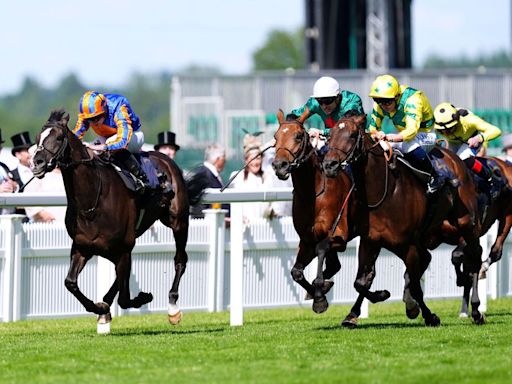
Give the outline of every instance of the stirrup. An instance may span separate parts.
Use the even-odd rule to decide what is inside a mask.
[[[428,182],[427,187],[427,194],[429,194],[431,195],[436,193],[442,187],[444,183],[437,177],[431,176]]]

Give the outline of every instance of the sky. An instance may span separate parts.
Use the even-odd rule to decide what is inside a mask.
[[[3,2],[0,15],[0,95],[18,92],[25,76],[31,76],[44,86],[53,87],[66,75],[74,72],[85,85],[119,86],[124,84],[134,72],[145,73],[172,72],[193,64],[219,67],[225,74],[242,74],[251,71],[252,53],[263,45],[270,31],[277,29],[294,31],[305,23],[304,0],[122,0],[77,2],[68,0],[19,0]],[[510,0],[413,0],[413,61],[415,65],[421,64],[429,53],[436,53],[446,57],[463,54],[470,56],[510,48]]]

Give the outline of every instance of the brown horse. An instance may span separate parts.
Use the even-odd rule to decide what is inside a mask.
[[[111,164],[93,155],[68,128],[69,114],[62,110],[53,111],[36,139],[37,149],[33,157],[35,176],[41,178],[57,166],[61,167],[68,202],[65,221],[68,233],[72,240],[70,268],[65,281],[66,288],[77,298],[87,311],[100,315],[110,321],[110,308],[117,293],[119,292],[118,302],[121,308],[138,308],[147,303],[151,302],[153,297],[151,293],[141,292],[134,298],[130,298],[129,283],[131,264],[131,255],[137,237],[141,235],[157,220],[172,228],[176,244],[175,265],[175,276],[169,294],[169,321],[174,325],[180,321],[182,313],[177,304],[179,283],[185,270],[188,257],[185,249],[188,237],[189,215],[189,198],[181,170],[170,158],[157,152],[150,152],[149,157],[172,184],[175,196],[170,193],[156,193],[143,199],[127,188]],[[103,298],[103,302],[95,303],[85,296],[80,290],[77,283],[78,276],[88,261],[95,255],[99,255],[111,261],[115,266],[116,278],[112,286]]]
[[[347,217],[353,209],[353,200],[349,198],[351,181],[346,174],[341,172],[337,178],[326,178],[322,170],[314,148],[310,144],[309,137],[303,124],[308,115],[307,110],[297,119],[284,120],[283,112],[279,111],[277,115],[280,126],[275,134],[276,145],[275,157],[272,164],[277,176],[282,179],[286,179],[291,174],[294,188],[292,213],[294,226],[300,238],[298,251],[294,265],[291,271],[292,278],[305,289],[309,296],[313,297],[313,310],[318,313],[326,311],[328,304],[324,294],[332,287],[332,283],[328,280],[338,272],[341,267],[336,251],[344,251],[348,241],[354,237],[353,229],[348,226]],[[304,278],[304,269],[318,255],[317,276],[312,285]],[[390,296],[388,291],[377,291],[371,299],[375,302],[385,300]],[[326,266],[322,272],[324,257]]]
[[[441,320],[425,305],[420,280],[431,259],[429,249],[433,249],[443,242],[458,245],[461,235],[464,240],[465,269],[470,274],[473,293],[471,300],[473,321],[478,324],[483,323],[483,315],[478,311],[479,301],[477,289],[482,250],[479,244],[480,223],[478,217],[475,185],[463,162],[452,152],[439,148],[434,150],[458,179],[459,185],[453,187],[446,185],[433,203],[426,195],[424,185],[399,160],[391,168],[383,148],[372,140],[369,134],[365,133],[365,119],[341,119],[331,130],[330,146],[323,163],[327,176],[336,176],[344,166],[350,165],[356,187],[354,197],[359,203],[354,217],[357,232],[361,237],[359,252],[359,267],[354,285],[358,292],[366,296],[375,276],[375,263],[381,248],[385,248],[399,256],[406,266],[406,282],[404,299],[410,294],[421,310],[426,325],[438,326]],[[356,305],[344,321],[345,325],[354,325],[361,310]],[[418,314],[414,307],[407,305],[407,315],[412,319]]]

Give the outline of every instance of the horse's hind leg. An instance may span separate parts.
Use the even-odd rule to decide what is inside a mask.
[[[116,278],[108,292],[107,292],[103,298],[103,302],[107,303],[110,307],[111,306],[113,302],[115,297],[119,291],[119,288],[117,278]]]
[[[471,289],[471,285],[465,285],[464,288],[462,299],[460,312],[459,313],[459,317],[463,318],[467,318],[468,316],[468,312],[469,298]]]
[[[169,299],[168,318],[170,323],[174,325],[178,324],[181,321],[182,313],[178,306],[177,302],[179,297],[179,285],[182,277],[186,269],[186,265],[188,261],[188,255],[185,248],[188,238],[188,220],[187,224],[179,226],[173,227],[173,232],[176,245],[176,253],[174,259],[175,274],[172,286],[169,292]]]
[[[381,246],[367,240],[361,239],[358,255],[358,270],[355,282],[354,283],[354,287],[358,293],[368,299],[370,302],[375,303],[387,300],[390,296],[390,292],[386,290],[380,290],[374,292],[370,291],[371,286],[376,274],[375,263],[381,249]]]
[[[85,255],[78,249],[74,243],[73,244],[71,250],[71,261],[69,270],[65,280],[65,287],[77,298],[87,311],[100,315],[104,315],[110,312],[110,307],[105,303],[98,303],[96,304],[85,296],[80,290],[77,283],[78,276],[81,272],[90,258],[90,255]]]
[[[506,217],[499,220],[498,232],[497,237],[491,249],[489,256],[482,264],[479,274],[479,279],[483,279],[486,278],[486,273],[490,266],[492,264],[500,260],[502,256],[504,243],[509,233],[512,226],[512,215],[507,215]]]
[[[116,270],[116,281],[118,282],[119,294],[118,302],[121,308],[125,309],[130,308],[138,308],[152,301],[153,297],[151,293],[141,292],[133,299],[130,299],[130,294],[129,283],[131,268],[131,252],[127,252],[122,254],[115,266]],[[109,292],[113,291],[112,287]]]
[[[410,291],[410,278],[407,270],[404,274],[404,284],[403,301],[406,307],[406,314],[409,319],[416,319],[420,312],[420,308],[416,300],[414,300]]]
[[[326,311],[328,307],[328,302],[324,293],[325,281],[323,277],[324,273],[323,268],[324,260],[330,248],[329,241],[326,237],[316,247],[316,252],[318,257],[317,276],[314,281],[313,284],[315,291],[313,305],[312,307],[314,312],[318,313],[322,313]]]
[[[472,318],[475,324],[480,325],[485,323],[485,319],[482,313],[479,312],[480,301],[478,291],[478,276],[481,266],[481,259],[482,249],[478,241],[475,241],[473,245],[468,244],[468,245],[464,250],[465,257],[463,266],[464,270],[469,274],[470,280],[466,286],[471,286],[471,312]]]

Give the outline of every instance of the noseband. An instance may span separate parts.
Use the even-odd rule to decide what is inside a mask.
[[[291,170],[298,168],[302,164],[308,160],[314,152],[315,149],[312,146],[308,153],[307,149],[309,140],[309,136],[306,131],[302,123],[298,121],[287,121],[286,124],[294,124],[298,125],[304,132],[304,134],[301,142],[299,151],[296,153],[294,153],[286,147],[276,147],[276,156],[279,150],[285,150],[291,155],[293,159],[289,166]],[[282,125],[281,123],[278,132]]]
[[[341,167],[345,167],[356,162],[363,156],[364,152],[363,139],[363,135],[360,129],[356,130],[358,132],[355,144],[351,147],[349,151],[345,151],[336,147],[329,145],[329,149],[340,152],[345,155],[345,159],[343,161],[339,161]]]
[[[47,167],[55,167],[58,163],[60,167],[70,165],[68,164],[63,164],[61,160],[65,151],[69,144],[69,139],[68,141],[67,135],[65,135],[63,141],[63,143],[56,152],[52,152],[41,143],[36,149],[34,155],[38,152],[43,150],[49,153],[51,156],[50,160],[47,163]]]

